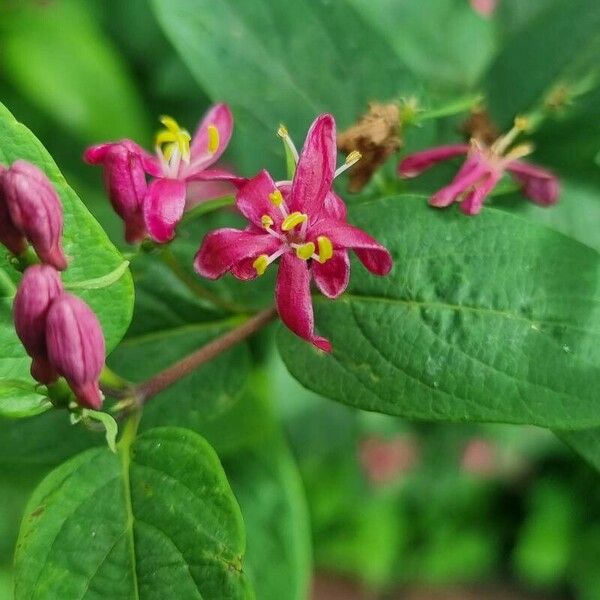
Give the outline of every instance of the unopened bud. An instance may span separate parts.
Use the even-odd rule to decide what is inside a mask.
[[[24,237],[14,224],[10,216],[3,187],[3,175],[7,170],[4,166],[0,165],[0,244],[3,244],[11,252],[16,255],[22,254],[26,247],[26,242]]]
[[[61,238],[63,230],[63,211],[58,195],[46,175],[36,165],[18,159],[3,175],[3,186],[9,213],[14,224],[23,234],[32,245],[41,261],[54,267],[59,270],[63,270],[68,266],[61,244]]]
[[[65,292],[53,302],[48,313],[46,325],[46,338],[49,360],[59,374],[65,377],[76,397],[79,404],[96,410],[101,408],[103,400],[98,381],[105,362],[105,341],[99,321],[93,311],[81,299]]]
[[[104,178],[106,190],[114,210],[123,220],[125,224],[125,237],[128,243],[139,243],[146,237],[146,230],[142,210],[142,203],[147,189],[147,185],[142,158],[124,143],[112,143],[89,147],[84,154],[84,159],[91,164],[102,164],[104,168]]]
[[[53,301],[61,295],[63,288],[59,273],[52,267],[48,265],[32,265],[26,269],[16,294],[13,306],[13,313],[15,329],[27,352],[32,357],[31,373],[34,378],[44,384],[52,383],[57,377],[56,372],[49,362],[46,341],[46,322],[49,309]]]

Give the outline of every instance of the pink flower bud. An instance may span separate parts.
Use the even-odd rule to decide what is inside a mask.
[[[46,321],[49,308],[54,300],[62,294],[63,288],[59,274],[53,267],[46,265],[34,265],[27,268],[17,291],[13,305],[13,313],[16,332],[23,344],[27,352],[32,358],[31,373],[34,378],[45,385],[57,379],[57,373],[48,361],[46,342]]]
[[[88,148],[83,157],[89,164],[102,164],[104,168],[104,179],[108,196],[115,211],[123,220],[125,224],[125,237],[128,243],[140,243],[146,235],[146,229],[142,209],[142,204],[147,188],[146,178],[142,158],[134,145],[129,144],[126,140],[120,143],[104,144]]]
[[[49,360],[60,375],[64,376],[82,406],[97,409],[101,409],[103,398],[98,382],[105,360],[105,341],[99,321],[93,311],[80,298],[64,293],[53,302],[48,313],[46,324],[46,338]]]
[[[61,239],[63,228],[63,215],[61,203],[55,190],[48,178],[38,167],[25,161],[18,160],[3,174],[3,187],[9,212],[13,223],[23,234],[32,245],[41,261],[54,267],[59,270],[64,270],[67,266],[67,262],[61,246]]]
[[[21,254],[25,250],[26,244],[24,237],[21,233],[15,226],[10,216],[3,187],[3,175],[7,169],[2,165],[0,165],[0,243],[7,247],[15,255]]]

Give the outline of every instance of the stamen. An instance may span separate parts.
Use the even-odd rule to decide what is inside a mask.
[[[298,162],[299,156],[298,152],[291,138],[285,125],[281,124],[278,129],[277,134],[284,142],[290,151],[296,163]]]
[[[502,155],[519,134],[526,130],[529,124],[529,118],[522,116],[520,116],[515,118],[513,127],[503,136],[502,136],[492,144],[491,149],[494,154],[498,155]]]
[[[266,229],[268,229],[272,226],[274,222],[272,218],[268,215],[263,215],[261,218],[261,222],[262,226]]]
[[[359,151],[355,150],[348,154],[343,165],[337,168],[334,175],[334,178],[338,176],[352,166],[362,158],[362,154]]]
[[[155,143],[158,153],[163,155],[164,158],[168,163],[175,154],[176,147],[180,151],[176,160],[180,158],[186,162],[189,162],[190,156],[190,144],[191,136],[185,129],[181,128],[175,120],[171,117],[164,115],[160,117],[160,121],[166,128],[158,132],[155,139]]]
[[[269,258],[267,254],[262,254],[255,259],[252,265],[255,270],[259,276],[264,274],[266,270],[269,265]]]
[[[283,221],[281,227],[282,231],[289,231],[301,223],[304,223],[308,218],[306,214],[297,211],[287,216]]]
[[[300,245],[296,248],[296,256],[303,260],[309,260],[313,255],[315,251],[315,244],[312,242],[307,242],[307,243]]]
[[[273,204],[278,207],[282,204],[284,199],[280,190],[276,189],[273,193],[269,193],[269,199],[272,203]]]
[[[328,260],[332,258],[333,254],[333,246],[331,241],[328,237],[324,236],[320,236],[317,238],[318,250],[319,262],[324,263]]]
[[[219,135],[219,131],[215,125],[209,125],[207,130],[208,138],[208,152],[215,153],[218,149],[220,141]]]
[[[533,144],[529,143],[523,143],[525,144],[520,144],[514,147],[506,154],[505,154],[503,162],[508,163],[521,158],[525,157],[533,152]]]

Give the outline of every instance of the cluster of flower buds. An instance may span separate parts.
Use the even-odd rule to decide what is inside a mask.
[[[14,300],[13,313],[16,331],[32,361],[31,374],[39,383],[51,384],[60,376],[64,377],[73,391],[80,405],[99,410],[104,399],[97,382],[104,365],[105,343],[101,327],[95,314],[81,299],[64,291],[59,272],[52,266],[43,264],[29,266],[25,271]]]
[[[130,139],[100,144],[88,148],[84,154],[84,160],[89,163],[103,165],[106,189],[112,205],[125,224],[125,238],[130,243],[139,243],[147,236],[159,243],[167,242],[174,236],[175,228],[186,210],[203,201],[229,194],[242,184],[245,180],[224,169],[213,167],[227,147],[233,130],[233,119],[229,106],[220,103],[210,109],[200,123],[193,137],[172,118],[167,116],[160,117],[164,128],[155,137],[155,154],[150,154]]]
[[[22,160],[17,160],[8,169],[0,164],[0,242],[16,255],[22,254],[30,242],[42,263],[50,265],[59,270],[64,270],[67,266],[67,261],[61,245],[63,226],[63,216],[61,204],[56,191],[47,177],[37,166]]]

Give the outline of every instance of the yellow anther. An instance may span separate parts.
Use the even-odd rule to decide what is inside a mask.
[[[252,266],[256,271],[258,275],[263,275],[267,268],[269,264],[269,258],[267,254],[262,254],[255,259]]]
[[[355,150],[348,154],[345,160],[345,164],[349,166],[353,165],[357,162],[362,158],[362,154],[359,151]]]
[[[311,258],[315,251],[315,244],[312,242],[308,242],[301,245],[296,248],[296,253],[297,257],[303,260],[307,260]]]
[[[156,136],[155,140],[155,144],[161,151],[166,160],[170,159],[175,149],[178,148],[180,155],[185,161],[189,160],[190,154],[190,144],[191,136],[185,129],[181,128],[173,118],[168,116],[161,116],[160,121],[166,128],[159,131]]]
[[[281,226],[282,231],[289,231],[298,225],[308,220],[308,218],[306,214],[299,212],[293,212],[284,219]]]
[[[219,135],[219,131],[215,125],[209,125],[207,130],[208,138],[208,151],[211,153],[215,153],[219,146],[220,140]]]
[[[283,197],[281,191],[277,189],[275,191],[269,194],[269,200],[276,206],[280,206],[283,202]]]
[[[529,118],[525,116],[519,116],[515,118],[514,122],[514,126],[517,130],[522,132],[527,130],[529,126]]]
[[[289,134],[287,129],[284,124],[280,124],[277,133],[279,137],[284,138],[289,137]]]
[[[263,215],[261,218],[261,222],[262,226],[266,229],[272,226],[274,222],[272,218],[268,215]]]
[[[324,236],[320,236],[317,238],[319,261],[320,263],[324,263],[328,260],[332,258],[333,254],[333,246],[331,241],[328,237]]]
[[[505,159],[516,160],[523,157],[527,156],[533,152],[533,144],[529,143],[523,143],[513,147],[505,156]]]

